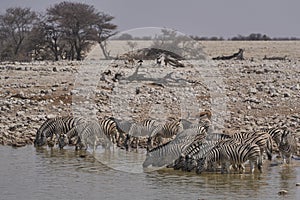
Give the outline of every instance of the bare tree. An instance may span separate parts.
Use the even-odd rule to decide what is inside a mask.
[[[104,13],[98,13],[98,19],[97,23],[95,27],[97,37],[96,40],[100,46],[101,49],[106,59],[109,59],[110,57],[110,53],[107,49],[106,40],[118,33],[114,30],[116,30],[117,26],[111,23],[111,19],[112,21],[114,18],[114,17]]]
[[[203,49],[200,43],[194,40],[190,37],[185,35],[180,34],[180,36],[175,30],[167,29],[162,29],[161,31],[162,33],[154,38],[154,40],[151,46],[151,47],[155,49],[159,49],[173,53],[187,59],[204,59],[205,55],[204,54]]]
[[[8,59],[15,59],[20,58],[27,55],[20,55],[21,53],[25,54],[29,52],[21,52],[25,40],[35,23],[37,22],[38,18],[36,13],[28,8],[15,7],[17,8],[11,8],[7,9],[5,14],[0,15],[0,34],[3,41],[2,42],[4,46],[2,54],[8,56],[7,60]]]
[[[81,3],[66,2],[66,1],[55,5],[47,10],[47,23],[52,25],[53,29],[51,39],[54,45],[57,39],[58,33],[62,33],[61,37],[69,43],[66,45],[69,49],[64,51],[67,55],[67,57],[71,57],[71,59],[75,56],[77,60],[82,60],[84,53],[88,50],[92,43],[92,41],[97,41],[103,49],[103,41],[115,34],[111,30],[116,29],[116,25],[109,23],[113,18],[112,16],[97,11],[93,6]],[[54,51],[58,48],[54,46]]]

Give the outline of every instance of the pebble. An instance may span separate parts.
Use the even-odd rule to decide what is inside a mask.
[[[280,190],[278,193],[278,195],[285,195],[289,192],[286,190]]]

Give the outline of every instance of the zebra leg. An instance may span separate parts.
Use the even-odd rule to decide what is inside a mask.
[[[291,164],[291,159],[292,155],[290,154],[286,155],[285,154],[286,164]]]
[[[139,141],[140,141],[138,137],[136,137],[136,152],[138,152],[139,145]]]
[[[250,173],[253,174],[254,172],[254,162],[253,161],[249,161],[250,163]]]
[[[287,164],[286,159],[286,157],[283,152],[280,152],[280,153],[282,160],[282,164]]]
[[[262,163],[257,163],[257,167],[260,172],[261,174],[262,172]]]
[[[231,164],[230,163],[225,161],[222,165],[221,167],[221,171],[222,175],[224,173],[230,173],[230,168]]]
[[[240,172],[241,170],[243,174],[245,171],[245,166],[243,164],[239,164],[238,169],[239,167]]]

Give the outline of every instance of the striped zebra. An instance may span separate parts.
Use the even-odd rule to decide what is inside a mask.
[[[223,149],[221,147],[223,146],[214,146],[211,150],[206,153],[203,157],[201,157],[197,160],[195,161],[197,162],[196,167],[196,173],[199,174],[206,170],[211,169],[214,171],[221,165],[221,171],[223,174],[226,167],[226,163],[228,160],[228,155],[227,157]],[[194,166],[193,162],[190,166]],[[191,158],[191,159],[195,160],[192,158]],[[192,169],[191,167],[190,170]]]
[[[176,160],[175,163],[174,169],[181,169],[184,171],[190,171],[194,169],[197,165],[197,160],[204,156],[204,154],[214,147],[218,142],[231,138],[231,136],[226,134],[218,133],[212,133],[206,135],[205,140],[203,143],[202,140],[199,144],[193,145],[190,146],[181,157]]]
[[[216,145],[205,157],[198,160],[198,164],[196,169],[196,173],[200,173],[208,168],[209,164],[213,165],[217,164],[221,165],[221,171],[222,173],[226,172],[230,172],[230,166],[242,166],[242,172],[244,172],[243,164],[249,160],[250,164],[250,173],[253,173],[256,165],[258,169],[262,173],[262,164],[260,161],[260,147],[254,143],[236,144],[225,144],[220,145]]]
[[[153,140],[157,139],[158,141],[158,145],[161,145],[163,142],[163,138],[167,138],[169,139],[173,138],[176,134],[183,131],[183,124],[181,123],[181,119],[177,120],[175,120],[168,122],[165,123],[162,127],[160,131],[152,137],[149,138],[151,141],[152,139],[151,143],[152,145]]]
[[[126,141],[127,146],[132,147],[133,143],[135,143],[136,147],[137,150],[140,145],[142,143],[140,143],[143,138],[147,140],[147,149],[150,149],[152,146],[152,140],[148,138],[152,138],[155,135],[161,130],[162,126],[158,124],[155,120],[149,119],[147,120],[142,121],[142,123],[133,123],[130,128]]]
[[[235,142],[244,143],[252,143],[256,144],[260,147],[261,151],[261,155],[260,159],[261,163],[263,159],[263,153],[266,152],[268,160],[272,160],[273,142],[272,137],[266,132],[249,132],[247,133],[236,133],[232,135],[231,134],[231,139],[235,140]]]
[[[117,144],[115,143],[119,144],[120,138],[121,137],[122,137],[118,131],[116,122],[113,120],[109,118],[107,118],[99,120],[99,125],[100,123],[101,130],[109,139],[112,143]]]
[[[95,120],[89,120],[82,124],[75,126],[72,130],[72,131],[76,131],[78,134],[79,139],[78,141],[82,147],[86,150],[90,145],[94,152],[99,144],[100,146],[100,144],[106,147],[108,146],[107,144],[111,143],[110,139],[105,132],[103,126],[99,121]]]
[[[291,161],[292,154],[296,152],[297,148],[296,136],[291,131],[283,129],[275,128],[271,128],[269,129],[265,129],[265,131],[269,133],[272,137],[273,141],[275,141],[279,151],[279,153],[282,159],[282,162],[285,163],[289,164]]]
[[[46,144],[48,139],[48,144],[54,140],[55,138],[58,139],[61,134],[64,134],[71,130],[73,127],[77,125],[85,122],[85,119],[80,117],[67,116],[65,117],[58,117],[49,119],[44,122],[38,130],[36,136],[34,143],[35,146],[42,146]],[[50,142],[49,140],[50,137]]]
[[[82,141],[82,137],[83,133],[81,132],[87,129],[87,131],[92,131],[90,130],[93,126],[93,129],[99,128],[98,132],[97,130],[92,130],[97,133],[98,133],[98,137],[105,135],[108,139],[110,141],[113,143],[117,143],[119,140],[119,133],[117,129],[116,124],[113,120],[109,119],[102,119],[97,123],[100,125],[96,125],[94,121],[87,121],[80,126],[76,126],[74,127],[68,132],[64,134],[60,134],[59,139],[59,146],[61,149],[66,145],[70,143],[74,143],[70,141],[75,141],[75,146],[75,150],[78,150],[78,148],[82,149],[83,148],[87,148],[87,147]],[[94,139],[98,139],[95,136]],[[108,145],[111,142],[107,142]],[[99,134],[102,133],[104,134]]]
[[[164,144],[154,148],[148,151],[146,155],[146,158],[143,164],[143,167],[146,168],[150,166],[157,167],[161,167],[169,165],[175,161],[189,146],[198,140],[198,141],[203,140],[206,136],[206,131],[205,127],[201,127],[203,128],[193,128],[185,130],[177,134],[175,138],[167,143]]]
[[[279,146],[282,136],[282,130],[278,128],[272,128],[268,129],[263,129],[263,131],[268,133],[269,134],[270,134],[273,140],[274,142],[275,140],[276,145]]]
[[[181,155],[179,158],[174,161],[173,169],[177,170],[181,169],[183,171],[189,171],[193,170],[196,166],[197,165],[196,160],[200,159],[202,157],[209,151],[214,147],[217,142],[215,141],[199,141],[192,143]]]
[[[201,146],[190,152],[186,152],[185,156],[182,159],[181,157],[181,162],[182,163],[178,162],[178,166],[184,171],[191,171],[197,167],[197,160],[201,159],[206,153],[212,149],[222,141],[226,140],[231,139],[231,136],[226,134],[218,133],[212,133],[207,135],[205,139],[206,140]],[[215,168],[212,166],[210,166],[210,168]]]
[[[129,132],[131,127],[134,122],[123,120],[117,119],[113,117],[108,118],[112,120],[113,120],[116,124],[117,129],[120,135],[119,138],[119,140],[122,139],[123,145],[127,151],[128,149],[129,151],[129,143],[130,139]]]
[[[232,138],[231,135],[220,133],[210,133],[212,134],[208,134],[206,137],[206,140],[209,141],[219,141],[228,139]]]
[[[283,158],[283,163],[290,164],[291,162],[291,158],[294,153],[296,153],[297,149],[297,142],[295,134],[288,130],[283,130],[282,133],[281,140],[278,148],[281,154],[282,160]]]

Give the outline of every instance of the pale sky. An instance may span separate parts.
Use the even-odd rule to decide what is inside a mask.
[[[146,27],[165,27],[177,30],[188,35],[207,36],[222,36],[225,38],[241,35],[248,35],[251,33],[261,33],[273,37],[296,37],[300,38],[300,0],[147,0],[96,0],[76,1],[68,0],[74,2],[80,2],[92,5],[98,10],[115,16],[114,22],[118,27],[118,31],[126,31],[130,29]],[[19,6],[24,7],[29,7],[36,11],[45,11],[49,6],[63,1],[61,0],[0,0],[0,12],[3,14],[7,8]]]

